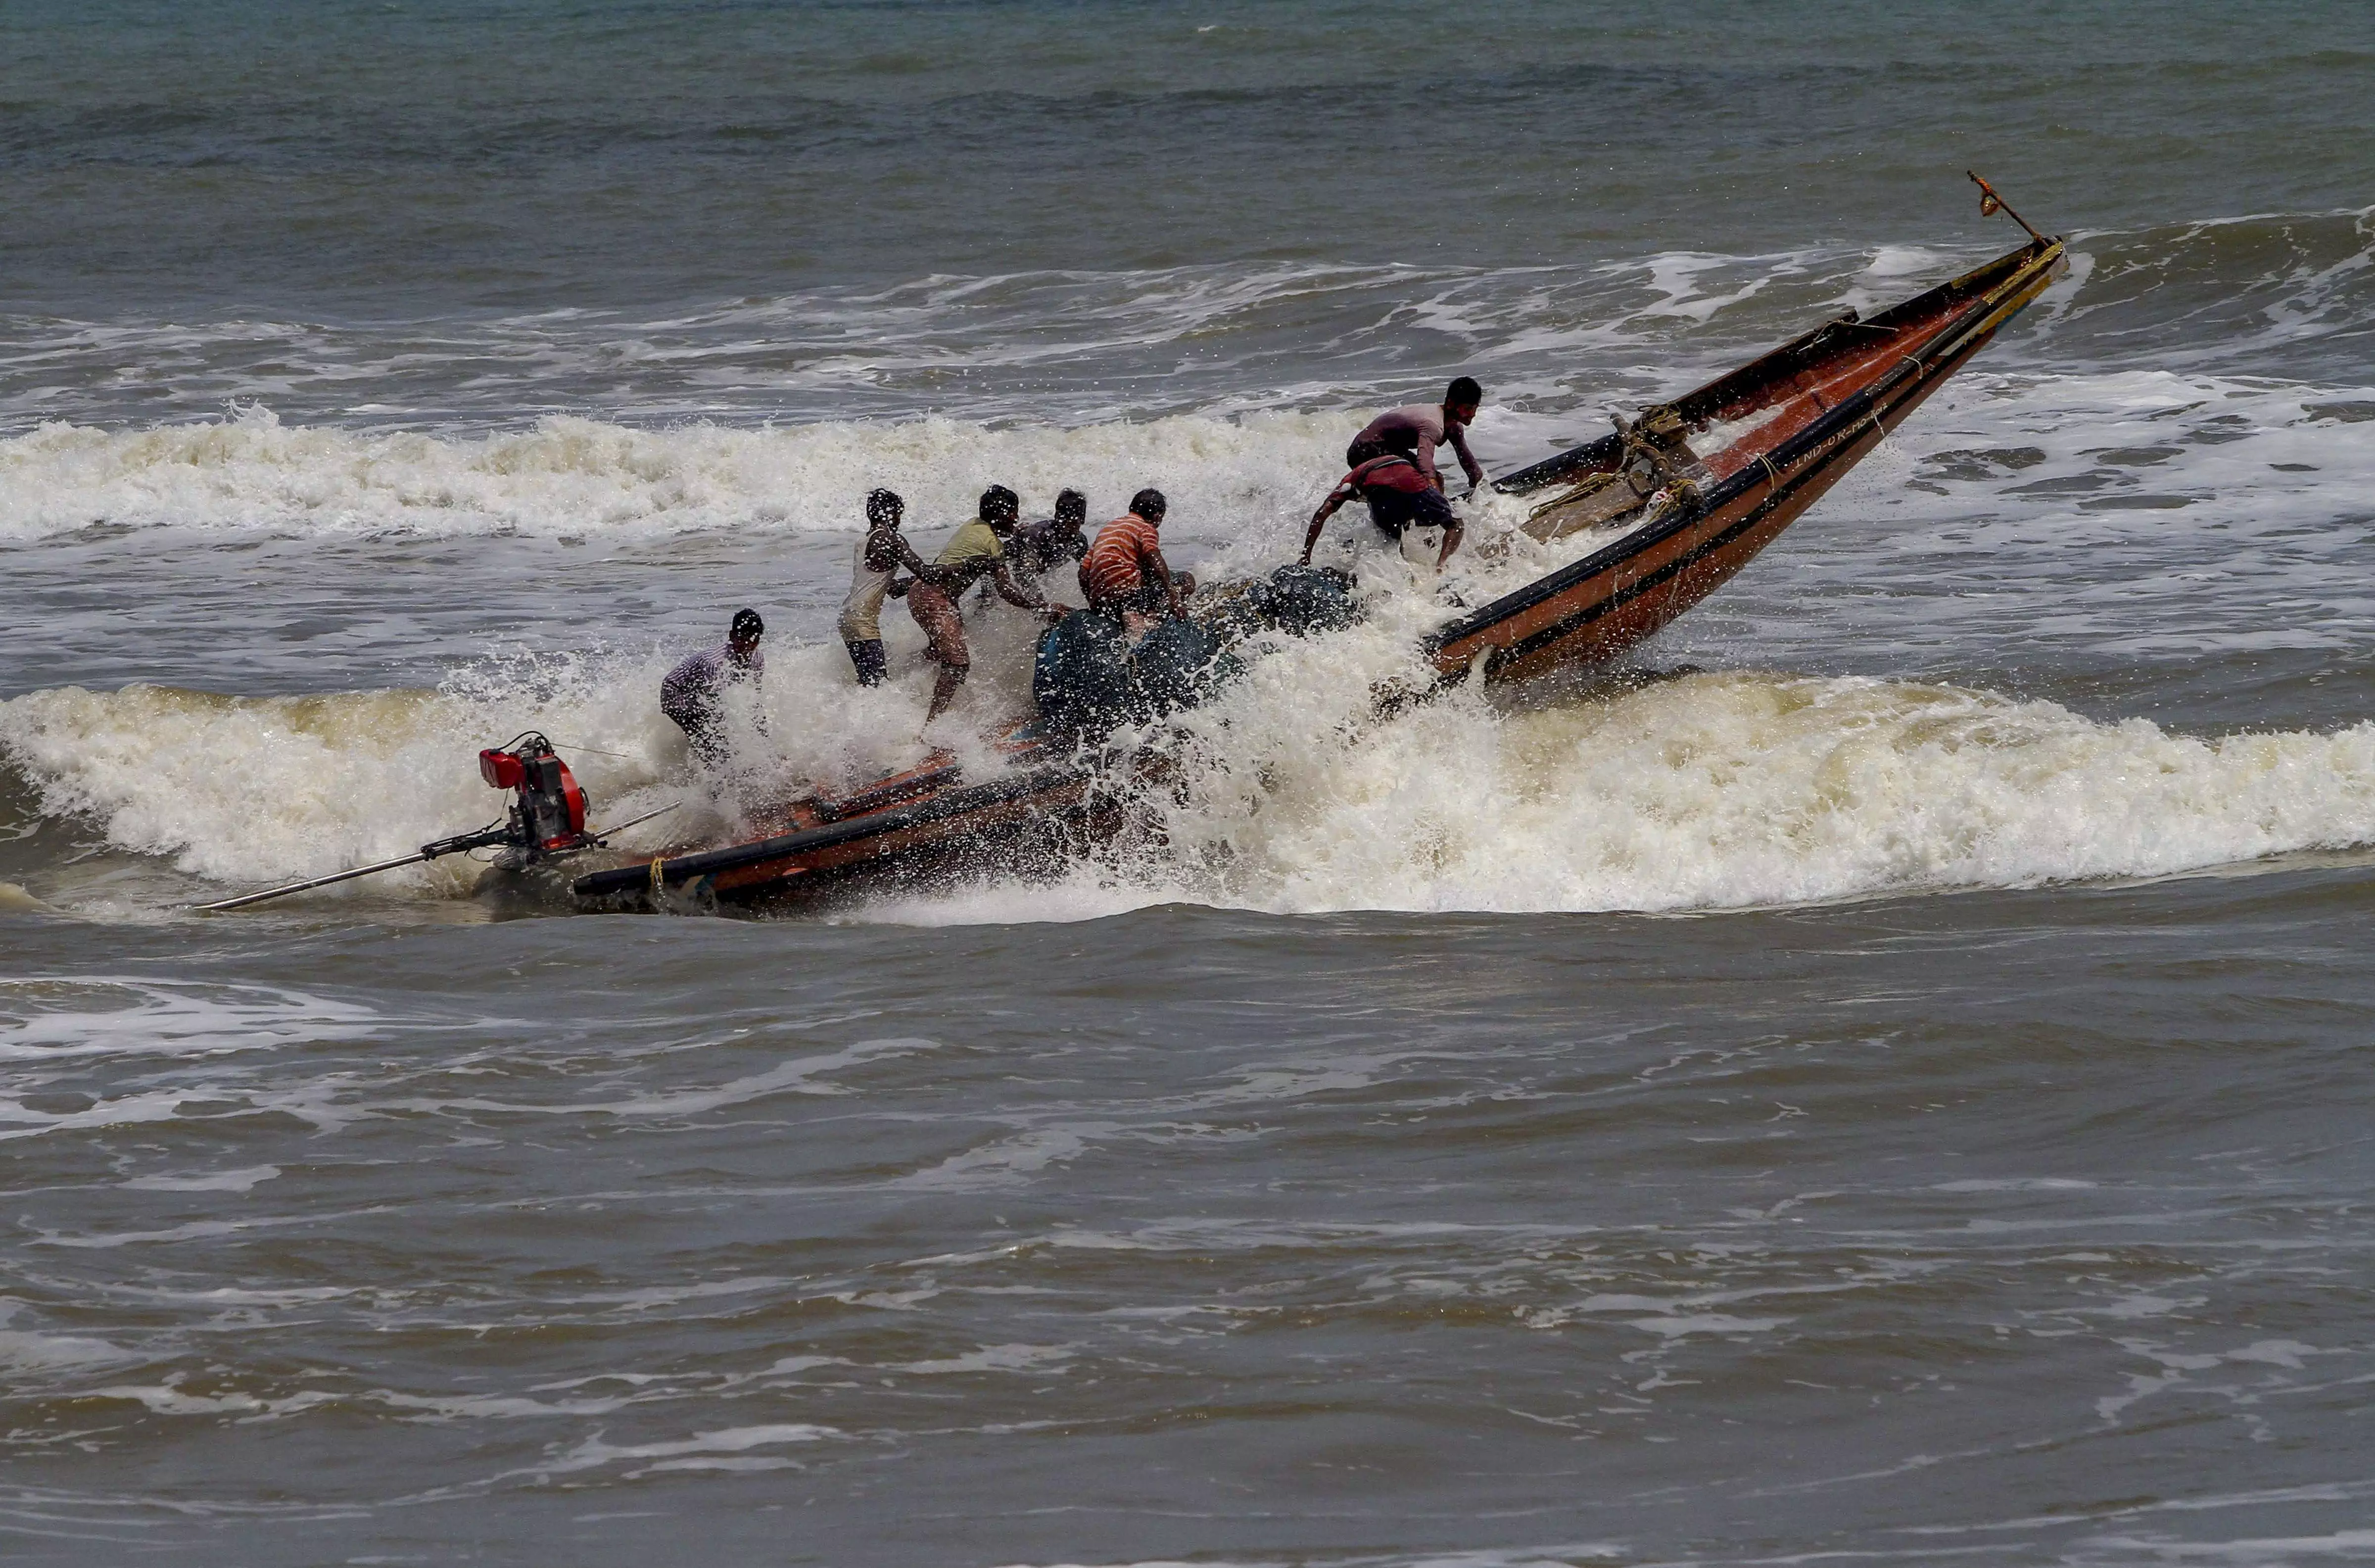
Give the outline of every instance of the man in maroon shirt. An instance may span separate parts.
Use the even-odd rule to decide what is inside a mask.
[[[1373,522],[1387,537],[1399,543],[1408,528],[1434,526],[1444,530],[1436,565],[1438,571],[1462,542],[1463,525],[1439,489],[1418,466],[1414,454],[1419,441],[1412,430],[1402,426],[1384,432],[1385,451],[1355,465],[1326,499],[1310,521],[1300,561],[1306,566],[1328,519],[1343,505],[1356,498],[1366,501]]]
[[[1411,405],[1382,414],[1361,431],[1346,453],[1348,466],[1355,467],[1390,449],[1385,439],[1389,431],[1412,431],[1416,439],[1413,460],[1429,483],[1440,492],[1444,488],[1435,459],[1436,447],[1447,442],[1457,455],[1472,490],[1484,480],[1483,471],[1466,445],[1466,429],[1475,417],[1482,400],[1482,388],[1474,379],[1463,375],[1450,383],[1442,405]]]

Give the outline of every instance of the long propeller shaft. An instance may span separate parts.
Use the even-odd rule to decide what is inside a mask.
[[[227,900],[194,906],[198,910],[211,912],[227,911],[299,892],[337,883],[428,860],[434,857],[430,852],[417,852],[403,856],[349,869],[334,874]]]
[[[223,901],[195,905],[195,909],[204,912],[228,911],[472,849],[514,842],[505,828],[491,828],[428,843],[416,853]],[[672,804],[586,836],[586,840],[598,845],[605,843],[605,835],[614,834],[678,808]]]

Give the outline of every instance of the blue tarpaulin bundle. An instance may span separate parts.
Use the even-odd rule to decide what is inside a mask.
[[[1097,736],[1125,722],[1140,722],[1198,704],[1244,668],[1229,646],[1233,639],[1265,627],[1302,634],[1346,626],[1360,617],[1350,575],[1327,569],[1290,565],[1236,591],[1210,620],[1176,619],[1161,622],[1131,649],[1119,621],[1100,612],[1076,611],[1042,636],[1034,663],[1033,690],[1044,723],[1059,733]]]

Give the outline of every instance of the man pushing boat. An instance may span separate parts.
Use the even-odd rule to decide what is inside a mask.
[[[865,498],[868,531],[857,548],[851,589],[844,600],[838,629],[861,685],[876,686],[883,680],[887,666],[879,623],[880,612],[897,570],[904,565],[918,580],[932,582],[934,575],[900,532],[904,502],[895,492],[877,488]]]
[[[1014,536],[1019,513],[1019,497],[1005,486],[993,485],[980,496],[977,518],[960,528],[925,575],[908,581],[905,595],[910,613],[927,638],[927,657],[940,666],[924,724],[927,729],[952,701],[970,672],[970,656],[957,600],[973,584],[987,578],[1008,603],[1039,614],[1052,625],[1067,612],[1051,606],[1036,589],[1018,584],[1009,569],[1004,543]]]
[[[1160,548],[1160,527],[1167,513],[1167,500],[1161,490],[1147,487],[1132,497],[1129,513],[1103,526],[1082,559],[1078,577],[1089,609],[1126,621],[1131,613],[1152,616],[1159,611],[1176,619],[1183,613],[1182,601],[1193,589],[1193,578],[1185,573],[1173,574]]]
[[[763,676],[764,661],[758,648],[764,626],[756,611],[743,607],[733,616],[726,643],[691,654],[678,663],[662,681],[660,706],[664,713],[684,730],[697,757],[709,767],[721,768],[729,760],[729,750],[723,730],[721,706],[728,688],[747,682],[756,687]],[[754,725],[762,735],[767,731],[763,711],[754,710]]]
[[[1365,501],[1378,531],[1399,548],[1412,529],[1440,528],[1442,541],[1434,565],[1440,570],[1460,545],[1465,526],[1436,484],[1431,482],[1418,462],[1420,433],[1406,425],[1388,428],[1378,440],[1383,449],[1355,464],[1323,501],[1310,521],[1299,562],[1307,566],[1327,521],[1342,506],[1356,498]]]
[[[1439,491],[1445,489],[1436,463],[1436,448],[1447,442],[1458,457],[1471,491],[1483,482],[1484,471],[1467,447],[1466,431],[1480,408],[1483,395],[1480,383],[1465,374],[1450,382],[1441,405],[1416,404],[1393,409],[1374,419],[1355,438],[1346,453],[1347,466],[1355,468],[1389,450],[1405,451],[1430,485]],[[1406,432],[1414,439],[1412,447],[1400,447],[1387,438]]]
[[[1046,592],[1039,583],[1055,567],[1066,561],[1078,561],[1085,556],[1091,544],[1083,530],[1087,511],[1086,496],[1077,489],[1062,489],[1055,500],[1052,517],[1017,525],[1006,548],[1009,569],[1019,584],[1026,583]],[[972,602],[975,608],[986,607],[995,591],[993,584],[985,582]]]
[[[1058,493],[1051,517],[1019,528],[1011,559],[1018,572],[1036,579],[1064,561],[1077,561],[1084,558],[1091,546],[1084,531],[1088,500],[1080,489],[1068,488]]]

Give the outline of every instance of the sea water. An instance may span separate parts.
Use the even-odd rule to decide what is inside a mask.
[[[16,3],[0,29],[0,1138],[13,1218],[0,1277],[0,1526],[13,1561],[918,1563],[2295,1562],[2370,1558],[2366,914],[2375,910],[2375,22],[2353,6],[1482,6]],[[1102,518],[1159,484],[1173,563],[1220,578],[1289,560],[1363,419],[1478,376],[1477,454],[1506,474],[1837,313],[1901,300],[2026,238],[1978,212],[1971,167],[2071,249],[2070,273],[1731,584],[1600,683],[1462,690],[1380,723],[1371,688],[1412,673],[1421,631],[1564,558],[1524,542],[1416,570],[1341,515],[1319,555],[1360,573],[1366,624],[1268,657],[1174,739],[1181,767],[1126,842],[1082,862],[772,918],[491,917],[458,858],[218,919],[188,903],[397,854],[498,814],[469,753],[534,727],[560,742],[606,821],[674,807],[625,842],[650,850],[793,781],[840,789],[921,758],[922,638],[892,605],[888,684],[857,688],[833,630],[869,488],[896,488],[927,549],[1002,482],[1036,515],[1074,485]],[[656,704],[659,676],[747,604],[766,616],[768,666],[733,774],[703,775]],[[998,607],[975,617],[976,678],[935,738],[985,762],[977,733],[1026,703],[1030,621]],[[1480,499],[1471,538],[1505,538],[1523,508]]]

